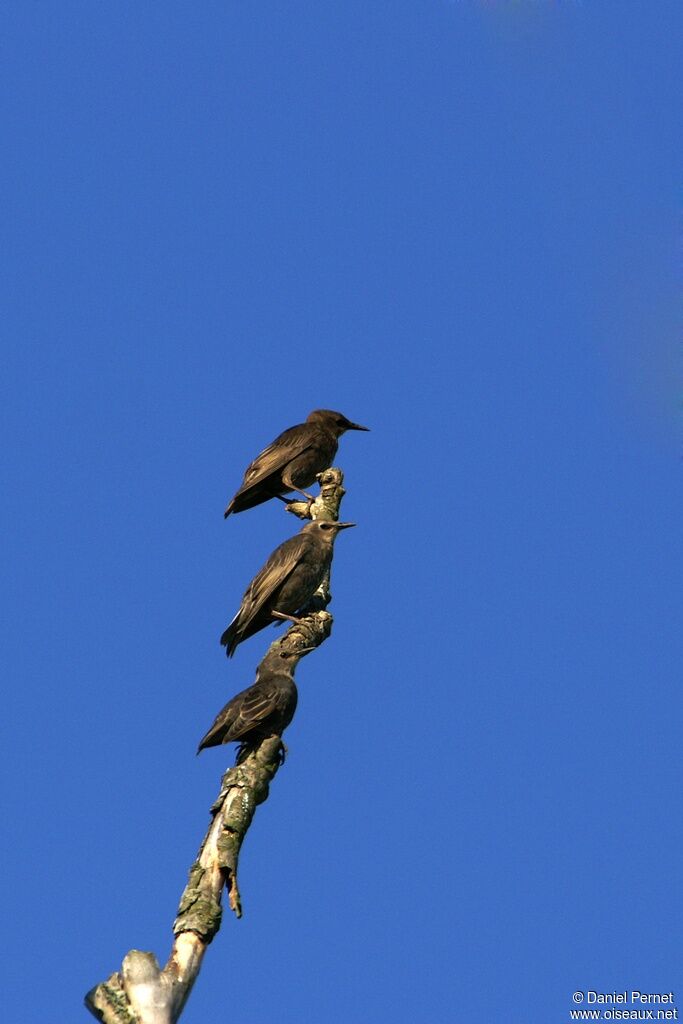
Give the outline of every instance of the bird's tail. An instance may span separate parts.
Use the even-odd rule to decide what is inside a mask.
[[[250,486],[244,485],[232,498],[224,512],[224,519],[230,515],[239,513],[257,506],[277,496],[287,503],[288,499],[281,494],[281,489],[277,485],[269,486],[261,484]]]
[[[214,746],[219,745],[221,741],[220,739],[216,739],[214,735],[214,726],[204,737],[203,737],[198,746],[196,754],[198,755],[204,749]]]
[[[234,620],[226,629],[221,636],[220,641],[221,645],[226,646],[226,657],[232,657],[240,639],[237,635],[237,631]]]

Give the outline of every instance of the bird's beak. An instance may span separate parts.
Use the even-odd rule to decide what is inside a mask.
[[[357,526],[357,524],[350,522],[338,522],[334,525],[336,525],[337,529],[344,529]]]
[[[371,429],[364,426],[355,423],[349,422],[346,427],[347,431],[348,430],[369,431]]]

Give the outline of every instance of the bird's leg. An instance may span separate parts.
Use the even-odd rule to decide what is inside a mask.
[[[294,624],[299,625],[303,619],[290,615],[274,610],[272,610],[270,615],[274,618],[285,621],[288,621]]]
[[[253,744],[247,740],[239,743],[237,749],[236,753],[235,766],[240,765],[246,758],[253,749]]]
[[[294,491],[304,496],[311,505],[314,502],[315,498],[302,489],[296,486],[292,481],[289,473],[282,473],[282,484],[287,487],[288,490]]]

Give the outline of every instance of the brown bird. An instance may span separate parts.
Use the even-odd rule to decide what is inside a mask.
[[[253,507],[274,497],[283,498],[284,494],[297,491],[309,499],[314,500],[303,488],[308,487],[315,482],[317,474],[330,467],[337,451],[339,437],[347,430],[366,431],[370,429],[352,422],[340,413],[329,410],[314,410],[307,418],[306,422],[287,429],[256,457],[245,472],[243,483],[226,508],[224,517]]]
[[[218,714],[212,726],[200,742],[197,753],[206,748],[240,740],[241,747],[256,745],[261,739],[271,735],[281,735],[291,722],[297,705],[298,694],[293,675],[298,659],[314,648],[305,648],[294,652],[278,651],[268,654],[259,667],[254,684],[233,697]]]
[[[310,600],[331,564],[334,543],[339,531],[356,524],[317,520],[306,524],[300,532],[283,543],[274,551],[246,590],[238,613],[221,636],[221,644],[226,646],[227,657],[232,656],[238,644],[278,619],[292,618]]]

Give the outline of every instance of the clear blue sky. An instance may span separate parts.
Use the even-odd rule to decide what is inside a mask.
[[[219,707],[249,682],[273,631],[244,643],[230,663],[217,642],[251,576],[296,525],[275,503],[224,522],[221,514],[248,461],[281,430],[323,405],[373,428],[342,439],[339,463],[347,473],[344,515],[360,525],[340,538],[334,568],[334,636],[298,668],[300,706],[288,736],[290,755],[246,841],[241,866],[245,919],[225,918],[182,1020],[336,1024],[566,1024],[574,989],[683,991],[681,876],[681,510],[680,205],[681,4],[674,2],[444,2],[66,2],[57,4],[6,3],[2,15],[3,422],[4,646],[4,915],[6,1020],[23,1024],[88,1020],[80,1000],[134,946],[167,957],[172,919],[230,751],[193,752]]]

